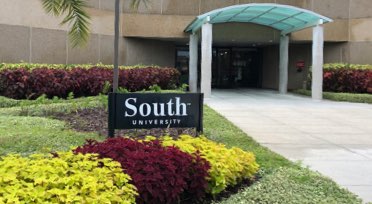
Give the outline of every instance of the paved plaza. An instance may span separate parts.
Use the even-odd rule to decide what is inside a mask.
[[[361,197],[367,202],[372,202],[372,105],[342,102],[322,101],[314,101],[310,98],[290,94],[280,95],[276,91],[262,90],[237,89],[235,90],[213,90],[211,99],[206,99],[207,104],[243,130],[261,144],[293,161],[301,161],[305,165],[322,173]]]

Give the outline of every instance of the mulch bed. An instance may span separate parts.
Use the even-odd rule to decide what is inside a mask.
[[[73,129],[79,132],[96,132],[100,135],[107,136],[108,134],[108,111],[104,108],[96,108],[92,109],[83,109],[76,112],[68,113],[55,113],[51,115],[52,118],[64,121]],[[145,130],[146,129],[128,130],[116,130],[115,136],[127,136],[139,139],[142,139],[146,136],[153,136],[158,137],[166,135],[169,135],[176,138],[180,135],[185,134],[193,136],[196,136],[196,130],[193,128],[172,128],[166,129],[157,128]]]

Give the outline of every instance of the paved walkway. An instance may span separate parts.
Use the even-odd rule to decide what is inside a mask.
[[[211,99],[207,99],[206,103],[239,127],[263,145],[293,161],[301,160],[305,164],[331,178],[341,185],[360,196],[367,202],[372,202],[372,105],[351,103],[324,101],[318,102],[306,97],[291,95],[279,95],[276,91],[239,89],[240,90],[213,90]]]

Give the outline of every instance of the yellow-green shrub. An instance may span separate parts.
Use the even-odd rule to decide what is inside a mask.
[[[255,157],[253,153],[247,152],[235,147],[230,149],[226,148],[226,146],[209,140],[205,137],[193,137],[186,135],[182,135],[178,140],[174,140],[170,137],[166,137],[162,138],[163,144],[165,146],[175,146],[188,153],[194,153],[198,151],[202,157],[206,159],[210,163],[211,167],[209,171],[208,188],[209,193],[213,194],[217,194],[224,190],[228,186],[233,186],[245,179],[252,179],[257,172],[259,167],[255,160]]]
[[[46,155],[36,154],[29,157],[22,157],[18,155],[10,155],[3,157],[0,161],[0,203],[129,203],[135,203],[135,198],[137,194],[136,189],[133,185],[128,183],[132,179],[126,174],[122,173],[122,169],[120,164],[109,159],[98,159],[96,155],[91,154],[83,155],[81,154],[75,155],[71,152],[67,153],[59,153],[55,155]]]

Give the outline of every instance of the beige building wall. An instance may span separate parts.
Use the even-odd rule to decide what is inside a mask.
[[[18,62],[23,61],[37,63],[96,63],[100,62],[112,64],[113,48],[114,17],[113,12],[100,7],[100,0],[93,0],[89,1],[89,5],[97,8],[87,9],[91,16],[91,36],[87,45],[81,48],[72,48],[69,42],[67,32],[69,27],[67,25],[61,26],[60,23],[63,18],[47,15],[43,9],[40,0],[0,0],[0,43],[1,47],[0,52],[0,62]],[[121,58],[124,58],[123,48],[121,48]],[[106,6],[109,1],[106,2],[101,5]],[[122,47],[124,43],[121,41]]]
[[[278,82],[279,70],[279,46],[277,45],[271,45],[273,46],[268,46],[263,48],[262,53],[263,53],[262,80],[262,88],[269,89],[273,89],[277,90],[279,81]]]
[[[342,62],[362,64],[372,64],[372,56],[368,53],[372,53],[372,32],[369,31],[372,26],[372,0],[323,0],[321,1],[313,0],[311,10],[332,18],[336,21],[325,26],[325,39],[329,42],[341,42],[339,43],[328,43],[325,47],[325,62]],[[311,40],[311,28],[303,31],[292,34],[292,40],[302,41],[300,40],[306,41]],[[333,27],[336,29],[329,29]]]
[[[303,87],[304,82],[306,79],[308,73],[308,69],[311,64],[311,44],[305,43],[307,44],[290,44],[289,50],[288,85],[288,90],[297,89]],[[279,45],[270,45],[262,48],[263,52],[263,59],[262,84],[262,88],[278,90],[279,79],[278,77],[279,69]],[[296,63],[299,61],[305,61],[305,69],[301,72],[297,72]]]
[[[140,64],[151,65],[157,65],[167,67],[174,67],[175,63],[175,55],[176,47],[174,43],[172,42],[148,39],[126,38],[125,43],[126,41],[126,49],[125,64],[130,65]]]
[[[311,44],[291,44],[289,48],[289,52],[288,81],[288,89],[291,90],[295,89],[302,88],[305,81],[307,77],[308,72],[312,62],[312,48]],[[296,65],[298,61],[304,61],[305,63],[305,68],[300,72],[297,71],[297,69]]]
[[[148,7],[141,5],[138,11],[134,11],[130,5],[131,0],[122,0],[120,52],[120,64],[157,64],[163,66],[174,66],[176,44],[181,44],[185,45],[188,40],[188,35],[183,32],[184,28],[198,15],[219,8],[237,4],[254,3],[277,3],[291,5],[311,10],[334,19],[335,22],[325,25],[325,62],[372,63],[372,33],[370,29],[372,25],[372,0],[151,0]],[[0,62],[17,62],[21,61],[47,63],[94,63],[101,62],[107,64],[113,64],[114,0],[90,0],[88,12],[92,15],[91,37],[85,48],[72,48],[69,43],[67,34],[68,26],[60,26],[61,19],[46,14],[42,8],[40,0],[0,0]],[[214,39],[216,43],[228,45],[242,45],[254,42],[261,42],[263,47],[263,72],[262,87],[267,88],[278,89],[278,71],[279,55],[278,46],[279,32],[263,26],[231,23],[233,24],[214,25]],[[291,34],[289,69],[289,89],[301,87],[304,79],[303,73],[298,73],[295,68],[295,61],[304,59],[306,65],[311,65],[311,43],[312,37],[311,28]]]
[[[17,26],[0,24],[0,46],[1,44],[0,53],[0,62],[18,62],[23,60],[28,62],[30,57],[30,37],[31,33],[30,32],[30,28],[23,26]]]
[[[107,64],[112,64],[114,52],[113,47],[114,37],[110,35],[96,34],[92,33],[86,46],[74,48],[69,43],[67,31],[42,28],[0,24],[0,43],[1,47],[0,52],[0,62],[16,63],[22,61],[36,63],[52,63],[71,64],[94,63],[101,62]],[[120,48],[121,64],[124,64],[123,56],[124,58],[124,38],[122,38]]]
[[[372,32],[370,32],[372,24],[372,1],[368,0],[353,0],[353,2],[350,6],[350,37],[348,45],[348,51],[350,59],[349,58],[350,63],[372,64],[372,58],[370,53],[372,53]]]

